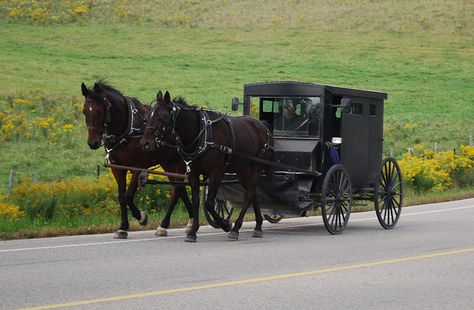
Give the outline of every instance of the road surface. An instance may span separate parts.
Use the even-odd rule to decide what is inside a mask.
[[[385,230],[377,223],[375,212],[353,213],[343,235],[334,236],[327,233],[320,217],[285,219],[277,224],[264,223],[264,238],[256,239],[249,237],[254,223],[244,223],[239,242],[228,241],[224,232],[205,226],[201,227],[196,244],[184,243],[184,229],[169,230],[169,237],[154,237],[154,231],[132,232],[127,240],[114,240],[112,234],[6,241],[0,242],[0,309],[32,308],[41,309],[59,308],[90,309],[344,309],[472,309],[474,305],[474,198],[460,201],[417,206],[403,209],[398,225],[392,230]]]

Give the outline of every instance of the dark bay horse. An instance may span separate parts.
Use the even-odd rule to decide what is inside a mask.
[[[184,163],[176,156],[176,150],[167,146],[163,146],[155,152],[145,152],[139,146],[139,142],[145,128],[146,118],[150,111],[149,107],[142,104],[135,98],[127,97],[111,86],[102,81],[97,81],[90,90],[83,82],[81,88],[85,100],[83,111],[88,130],[88,144],[91,149],[98,149],[103,144],[106,151],[106,156],[111,163],[138,168],[147,168],[159,164],[168,172],[185,173]],[[132,177],[127,190],[126,178],[127,170],[113,168],[112,172],[118,186],[118,197],[121,214],[121,226],[115,235],[115,239],[127,239],[129,226],[127,210],[128,205],[133,217],[138,220],[141,225],[147,225],[147,214],[139,210],[134,203],[134,199],[138,186],[139,172],[132,170]],[[169,226],[171,214],[180,197],[188,212],[191,223],[192,219],[191,204],[185,186],[174,186],[169,207],[166,214],[157,230],[156,235],[166,236],[166,230]],[[190,230],[190,222],[187,229]]]
[[[249,158],[258,158],[271,161],[273,152],[273,137],[264,125],[252,118],[244,116],[238,117],[230,117],[217,112],[204,110],[187,105],[183,100],[177,102],[171,101],[169,91],[163,96],[160,90],[157,95],[157,103],[152,112],[147,127],[141,140],[141,146],[146,150],[155,150],[157,141],[163,140],[176,145],[178,153],[186,164],[187,175],[192,188],[193,224],[185,240],[189,242],[195,242],[197,238],[196,234],[199,227],[198,215],[200,175],[207,177],[209,182],[207,198],[205,204],[206,209],[223,229],[228,232],[231,228],[231,224],[220,218],[216,213],[213,206],[221,180],[226,172],[237,174],[240,183],[245,190],[244,199],[244,205],[234,225],[228,235],[229,240],[238,240],[239,232],[247,209],[252,202],[256,218],[256,224],[252,237],[262,237],[262,226],[263,218],[257,202],[257,185],[264,164]]]

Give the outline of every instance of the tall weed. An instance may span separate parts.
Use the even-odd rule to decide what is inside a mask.
[[[435,152],[425,149],[423,145],[419,145],[414,148],[414,153],[406,153],[400,161],[400,165],[404,179],[405,184],[417,191],[442,191],[456,186],[461,187],[468,187],[474,185],[474,146],[460,146],[460,154],[456,154],[452,151],[439,152]]]

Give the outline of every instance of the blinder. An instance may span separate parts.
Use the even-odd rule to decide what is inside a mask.
[[[163,121],[163,126],[160,128],[154,127],[156,126],[147,125],[146,128],[154,130],[156,146],[159,147],[163,145],[174,146],[174,141],[170,141],[168,135],[174,131],[175,123],[180,110],[179,106],[177,106],[173,101],[173,106],[171,111],[165,111],[161,117]],[[151,113],[153,115],[156,110],[156,105],[155,110]],[[150,119],[153,117],[151,116]]]

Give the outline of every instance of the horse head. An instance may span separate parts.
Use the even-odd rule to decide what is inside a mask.
[[[101,145],[103,135],[105,131],[106,113],[106,107],[105,98],[101,93],[97,83],[95,84],[93,89],[88,89],[83,82],[81,86],[82,93],[85,99],[82,112],[85,116],[85,120],[88,130],[88,139],[87,143],[91,149],[98,149]]]
[[[163,96],[163,94],[160,89],[157,94],[156,99],[156,104],[151,113],[147,125],[140,143],[141,148],[146,151],[153,151],[157,148],[156,139],[164,141],[168,139],[173,130],[173,124],[176,112],[176,107],[171,100],[170,94],[167,90]]]

